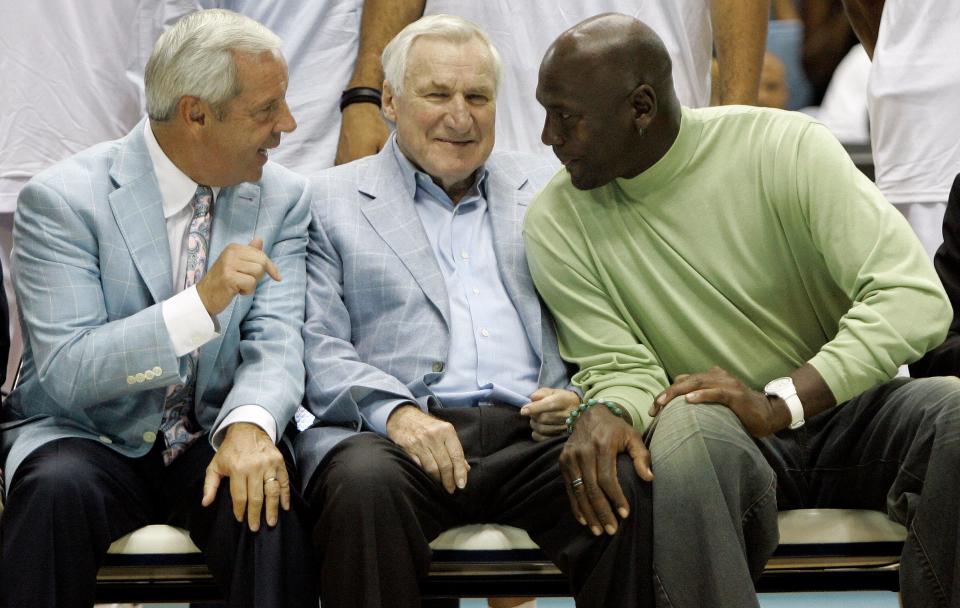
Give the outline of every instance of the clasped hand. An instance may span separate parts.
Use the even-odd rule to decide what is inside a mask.
[[[530,394],[530,402],[521,407],[520,414],[524,416],[529,416],[532,433],[532,438],[536,441],[543,441],[565,433],[566,429],[565,421],[570,411],[576,408],[580,402],[580,395],[568,390],[543,387]]]

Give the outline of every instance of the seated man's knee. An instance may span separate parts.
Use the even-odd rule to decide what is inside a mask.
[[[707,440],[724,442],[731,441],[735,443],[752,444],[752,440],[734,412],[725,406],[713,404],[691,404],[682,396],[673,400],[659,413],[651,442],[651,452],[655,459],[659,453],[668,452],[677,449],[690,440],[699,441]]]
[[[330,460],[326,465],[322,476],[328,491],[333,491],[338,495],[340,500],[365,500],[369,497],[391,492],[399,484],[403,484],[405,477],[400,470],[407,465],[415,466],[412,462],[408,463],[403,461],[406,457],[385,440],[372,436],[356,437],[332,454]]]
[[[28,498],[34,506],[39,501],[64,509],[70,509],[71,505],[79,507],[83,502],[99,495],[96,489],[107,473],[98,469],[70,448],[73,443],[82,439],[62,440],[62,446],[44,446],[24,461],[17,471],[11,487],[10,502]]]
[[[916,403],[916,409],[920,409],[924,415],[933,417],[941,424],[955,424],[960,423],[960,378],[952,377],[933,377],[913,380],[910,384],[915,393],[913,399]]]
[[[656,486],[663,488],[665,483],[676,491],[697,494],[706,483],[718,484],[722,487],[749,487],[760,493],[773,483],[775,475],[754,441],[733,411],[723,405],[709,404],[691,404],[681,397],[676,399],[660,412],[650,443],[652,463]]]
[[[906,382],[884,397],[893,401],[888,409],[891,414],[895,413],[894,422],[897,430],[906,432],[921,441],[927,441],[939,437],[939,443],[955,444],[960,440],[960,379],[953,377],[933,377],[911,380]]]
[[[641,478],[636,471],[633,461],[629,454],[625,453],[618,454],[617,465],[617,473],[619,484],[628,503],[632,506],[632,510],[636,510],[637,506],[646,501],[650,501],[652,494],[652,488],[651,483]]]

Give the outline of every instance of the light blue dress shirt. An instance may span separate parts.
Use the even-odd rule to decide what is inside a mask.
[[[502,281],[494,249],[494,239],[486,198],[487,169],[479,169],[474,185],[457,204],[425,173],[417,169],[402,153],[393,137],[390,142],[404,176],[404,186],[414,198],[415,206],[445,280],[450,312],[450,347],[445,373],[430,387],[444,407],[462,407],[494,402],[520,406],[529,402],[529,396],[538,389],[540,361],[528,338],[520,316],[508,295]]]

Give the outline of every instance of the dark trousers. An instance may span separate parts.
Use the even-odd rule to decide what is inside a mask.
[[[780,509],[820,507],[856,508],[886,511],[891,518],[907,526],[908,534],[902,556],[900,579],[903,605],[908,608],[960,607],[958,548],[960,521],[960,382],[956,378],[896,379],[872,389],[846,403],[810,419],[805,426],[760,441],[761,449],[778,477],[778,505]]]
[[[431,558],[429,543],[446,529],[470,523],[499,523],[523,528],[569,577],[578,607],[628,607],[653,606],[651,488],[637,476],[629,459],[622,455],[618,462],[618,477],[632,508],[615,535],[595,537],[573,518],[558,463],[563,437],[540,443],[532,441],[529,423],[512,407],[494,405],[474,408],[442,409],[431,413],[455,426],[470,467],[466,488],[450,495],[392,442],[368,432],[341,442],[326,458],[310,483],[306,494],[315,518],[312,538],[318,548],[322,607],[326,608],[359,607],[417,608],[420,604],[418,580],[427,574]]]
[[[243,607],[316,606],[316,592],[310,587],[314,576],[301,515],[305,507],[299,495],[293,498],[291,511],[282,511],[277,526],[270,529],[263,518],[260,531],[253,533],[233,516],[228,479],[222,480],[216,502],[207,508],[200,506],[205,470],[215,452],[203,436],[167,468],[162,464],[162,437],[147,456],[130,459],[92,440],[69,438],[48,443],[29,455],[16,472],[0,525],[0,605],[11,608],[34,607],[90,607],[94,602],[96,573],[111,542],[146,524],[163,523],[186,528],[195,544],[201,549],[230,606]],[[288,458],[292,487],[298,487]]]

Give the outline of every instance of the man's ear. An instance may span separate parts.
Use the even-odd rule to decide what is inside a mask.
[[[642,83],[635,88],[630,94],[629,99],[633,113],[633,121],[638,128],[646,131],[655,118],[657,114],[658,105],[656,92],[650,84]]]
[[[190,96],[182,96],[177,104],[177,118],[188,128],[202,128],[211,117],[211,107],[198,97]]]
[[[383,114],[389,121],[396,123],[396,109],[395,105],[396,99],[395,91],[388,81],[384,81],[382,87],[381,105]]]

